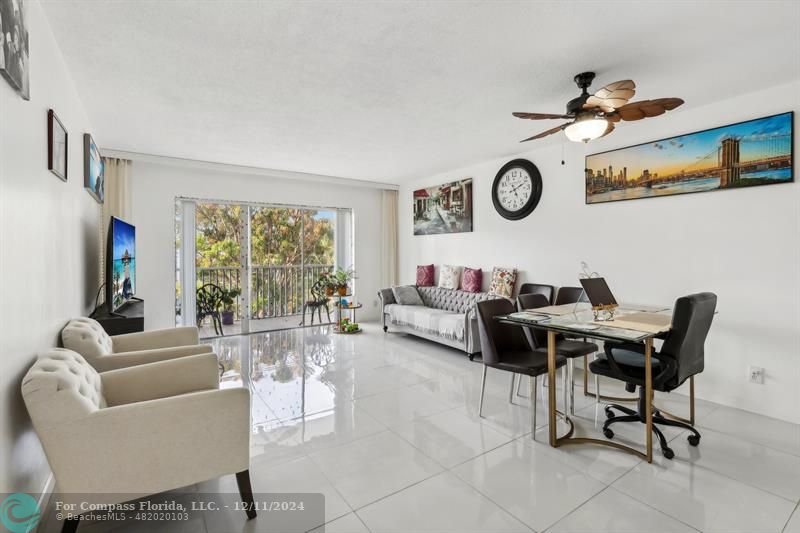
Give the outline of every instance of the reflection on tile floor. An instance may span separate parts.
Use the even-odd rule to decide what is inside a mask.
[[[333,335],[326,326],[209,340],[223,364],[222,387],[246,386],[252,397],[251,474],[256,492],[320,492],[326,495],[326,531],[438,531],[635,532],[646,531],[799,531],[800,523],[800,426],[703,401],[697,401],[698,427],[703,435],[699,448],[688,446],[685,432],[677,427],[664,430],[676,457],[666,461],[656,447],[652,465],[613,449],[576,445],[554,449],[546,445],[546,402],[539,401],[537,441],[531,441],[529,401],[525,389],[508,404],[509,374],[489,370],[483,419],[476,416],[482,366],[453,349],[402,334],[384,334],[376,324],[366,324],[364,333],[351,336]],[[604,415],[578,385],[576,392],[576,434],[603,438],[597,428]],[[614,427],[617,440],[641,446],[645,440],[643,424],[619,424]],[[689,403],[683,395],[657,395],[657,403],[675,414],[687,413]],[[227,522],[231,531],[259,531],[258,525],[235,517]],[[232,475],[198,486],[236,489]],[[625,395],[620,383],[602,381],[603,394]],[[189,526],[192,531],[211,531],[211,521]],[[57,524],[48,521],[46,531],[58,531]],[[101,524],[94,524],[90,531],[106,531]]]

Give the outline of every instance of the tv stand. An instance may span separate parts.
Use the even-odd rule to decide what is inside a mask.
[[[138,332],[144,331],[144,301],[137,298],[132,298],[128,303],[113,313],[109,312],[105,303],[98,306],[92,314],[92,317],[99,322],[106,332],[110,335],[115,335]]]

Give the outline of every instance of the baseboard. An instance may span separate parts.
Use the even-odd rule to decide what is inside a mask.
[[[50,499],[53,493],[55,482],[53,473],[51,471],[43,485],[37,501],[41,514],[41,518],[35,527],[27,533],[37,533],[39,529],[48,518],[47,513],[49,506]]]

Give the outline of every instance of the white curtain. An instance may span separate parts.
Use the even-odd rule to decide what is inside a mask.
[[[102,206],[102,213],[100,227],[100,251],[101,277],[104,281],[105,273],[105,259],[107,234],[110,217],[114,216],[127,222],[134,223],[131,219],[131,197],[130,182],[132,170],[132,164],[131,160],[103,157],[104,171],[104,202]]]
[[[382,190],[382,225],[381,248],[381,263],[382,267],[381,282],[381,287],[388,287],[397,285],[398,281],[398,193],[394,190]]]

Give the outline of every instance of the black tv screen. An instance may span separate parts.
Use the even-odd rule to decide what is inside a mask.
[[[121,309],[134,295],[136,286],[135,231],[134,226],[115,217],[111,217],[108,234],[106,260],[106,301],[111,312]]]

